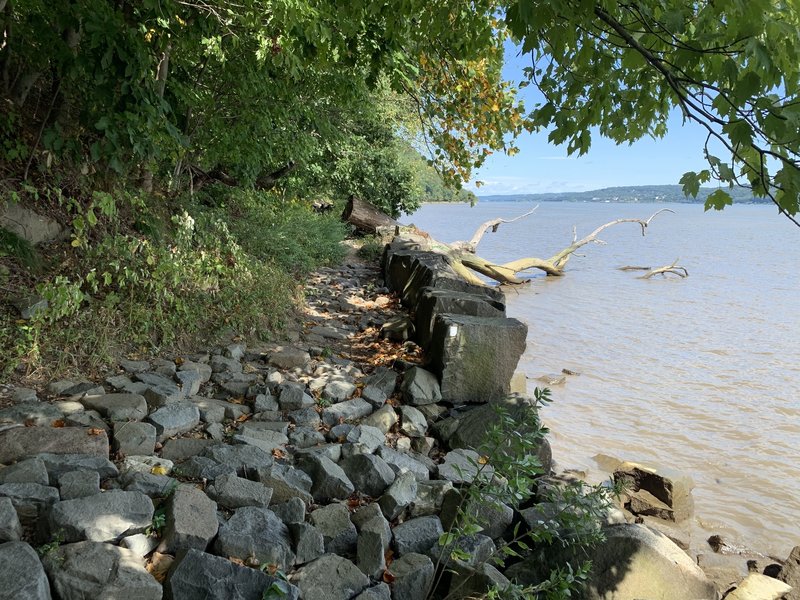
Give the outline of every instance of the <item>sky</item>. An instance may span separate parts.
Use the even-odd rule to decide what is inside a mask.
[[[480,196],[511,194],[584,191],[616,186],[677,184],[684,172],[707,168],[703,155],[703,146],[706,136],[705,131],[695,124],[684,125],[678,110],[669,119],[667,135],[663,139],[654,140],[647,138],[633,144],[619,146],[594,131],[590,151],[580,158],[567,156],[566,146],[553,146],[547,140],[547,132],[532,134],[525,133],[517,141],[520,152],[512,157],[497,153],[491,156],[465,187]],[[516,82],[522,80],[522,68],[530,65],[529,58],[519,56],[515,47],[509,44],[506,48],[504,75],[508,80]],[[534,84],[520,90],[519,96],[529,108],[542,99]],[[484,182],[480,188],[476,188],[475,181]]]

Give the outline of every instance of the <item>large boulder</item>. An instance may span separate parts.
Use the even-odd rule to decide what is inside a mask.
[[[0,582],[2,586],[0,590],[0,598],[7,600],[51,600],[50,588],[47,577],[37,554],[31,546],[23,542],[12,541],[0,545]]]
[[[64,540],[68,542],[86,540],[102,542],[116,541],[127,535],[144,532],[152,522],[154,507],[151,499],[140,492],[128,491],[110,491],[92,496],[56,502],[50,511],[48,520],[50,531],[63,531]]]
[[[793,587],[793,591],[787,594],[787,600],[800,600],[800,546],[795,546],[784,564],[779,577],[782,581]]]
[[[190,485],[180,485],[169,498],[166,513],[167,521],[159,551],[173,554],[180,550],[192,548],[204,551],[217,533],[219,525],[217,518],[217,504],[201,491]]]
[[[291,539],[287,526],[269,509],[257,507],[244,507],[237,510],[231,518],[219,527],[219,532],[215,545],[216,552],[222,556],[238,558],[244,560],[252,557],[260,563],[276,564],[281,570],[286,570],[293,564],[295,557],[291,549]]]
[[[89,454],[108,459],[109,451],[109,441],[105,430],[80,427],[17,427],[0,432],[0,463],[7,464],[29,456],[41,453],[62,454]]]
[[[457,315],[438,315],[435,321],[430,348],[431,368],[439,377],[442,399],[455,403],[481,403],[506,396],[510,391],[510,382],[520,358],[526,347],[527,326],[517,319],[480,317]]]
[[[416,311],[415,321],[417,336],[417,341],[424,349],[430,343],[436,316],[443,314],[467,315],[471,316],[497,318],[506,316],[504,303],[484,294],[475,294],[447,289],[422,288]]]
[[[613,476],[615,481],[623,483],[629,498],[625,505],[635,514],[654,516],[666,520],[679,522],[691,518],[693,511],[693,501],[691,493],[694,484],[690,476],[664,469],[660,469],[631,462],[623,462],[615,471]]]
[[[352,598],[369,586],[370,580],[351,561],[333,554],[326,554],[302,567],[294,574],[293,581],[300,589],[304,600],[321,600],[348,599]]]

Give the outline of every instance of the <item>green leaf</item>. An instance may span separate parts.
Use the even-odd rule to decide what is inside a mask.
[[[732,198],[729,193],[721,189],[717,189],[708,196],[705,203],[705,210],[707,211],[711,209],[722,210],[727,206],[732,204]]]

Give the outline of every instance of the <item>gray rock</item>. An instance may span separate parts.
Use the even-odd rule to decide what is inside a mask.
[[[311,493],[317,503],[326,503],[336,499],[347,498],[355,489],[343,470],[334,462],[324,456],[305,456],[299,466],[311,477],[313,482]]]
[[[166,374],[155,372],[140,372],[133,375],[136,380],[146,384],[151,387],[162,387],[167,388],[172,387],[176,387],[176,383],[172,378],[172,373]]]
[[[299,499],[305,504],[310,504],[313,500],[311,493],[313,483],[311,477],[303,471],[292,466],[280,464],[275,464],[270,468],[262,468],[257,471],[257,477],[260,482],[273,490],[272,503],[283,503],[295,498]]]
[[[419,461],[404,453],[398,452],[386,446],[379,447],[377,453],[398,475],[410,471],[418,480],[423,481],[430,479],[430,473],[428,467]]]
[[[155,456],[126,456],[120,465],[120,473],[138,472],[151,474],[155,468],[163,474],[168,474],[173,470],[174,464],[170,460]]]
[[[380,506],[376,503],[360,505],[351,515],[351,521],[359,531],[363,525],[374,518],[383,516]]]
[[[328,383],[324,388],[322,395],[323,398],[337,403],[345,400],[351,396],[355,391],[356,387],[352,382],[344,380],[335,380]]]
[[[445,492],[441,507],[441,518],[444,528],[448,530],[457,522],[459,510],[463,511],[475,520],[476,524],[482,528],[482,533],[493,539],[501,538],[511,524],[514,518],[514,510],[505,504],[493,502],[481,502],[473,501],[463,505],[461,491],[451,488]]]
[[[115,422],[113,426],[113,449],[124,456],[133,455],[149,455],[154,453],[157,436],[156,428],[151,423],[135,422]]]
[[[352,431],[355,426],[349,423],[342,423],[331,427],[328,437],[331,441],[335,441],[343,444],[346,440],[346,436]]]
[[[200,414],[198,408],[193,404],[186,402],[179,402],[164,406],[151,413],[146,419],[155,426],[157,434],[158,441],[162,442],[172,436],[190,431],[200,423]]]
[[[218,476],[212,485],[207,488],[206,493],[214,500],[223,506],[233,509],[248,506],[257,506],[266,508],[269,504],[273,493],[272,489],[259,482],[251,481],[232,474]]]
[[[27,320],[31,319],[36,315],[46,310],[49,306],[48,300],[39,296],[29,296],[16,299],[13,302],[14,307],[18,310],[22,319]]]
[[[265,394],[260,394],[256,395],[253,405],[253,410],[257,413],[265,411],[276,411],[280,410],[279,404],[273,396],[268,392]]]
[[[208,364],[186,360],[178,368],[178,372],[192,372],[197,374],[201,383],[205,383],[209,381],[213,372],[211,366]]]
[[[296,427],[293,431],[289,433],[289,440],[291,444],[300,449],[308,448],[325,443],[325,437],[320,432],[309,427]]]
[[[366,425],[378,428],[381,432],[386,433],[400,420],[392,405],[386,404],[361,421],[361,425]]]
[[[285,524],[302,523],[305,521],[306,509],[306,504],[300,498],[294,497],[280,504],[273,505],[271,509]]]
[[[410,553],[426,553],[437,543],[443,531],[442,525],[438,516],[426,516],[411,519],[395,527],[393,531],[395,548],[398,557]]]
[[[158,552],[173,554],[181,550],[186,550],[192,548],[204,551],[217,532],[219,524],[216,516],[217,504],[211,500],[201,491],[191,485],[179,485],[168,500],[166,512],[166,524]]]
[[[329,443],[298,450],[295,453],[295,459],[297,463],[305,461],[305,457],[314,456],[324,456],[334,462],[338,463],[342,457],[342,444],[336,443]]]
[[[283,593],[275,593],[285,600],[299,600],[299,592],[296,587],[271,576],[260,570],[238,565],[224,558],[191,549],[177,557],[167,576],[164,586],[165,597],[176,600],[262,600],[265,592],[273,586]]]
[[[349,555],[355,550],[357,538],[357,531],[350,519],[349,509],[342,504],[335,503],[319,508],[310,514],[310,521],[324,537],[325,552],[343,555]]]
[[[340,466],[358,491],[369,496],[376,498],[383,494],[387,487],[393,483],[396,477],[394,472],[384,460],[377,456],[370,454],[357,454],[342,461]]]
[[[440,401],[442,398],[438,380],[434,374],[419,367],[413,366],[404,375],[401,387],[404,401],[408,404],[415,406],[433,404]]]
[[[60,454],[44,453],[37,456],[44,463],[48,476],[50,485],[57,486],[62,475],[67,472],[84,470],[97,472],[101,479],[116,477],[119,473],[117,467],[107,459],[107,455],[103,456],[84,454]]]
[[[11,541],[0,545],[0,581],[2,585],[0,596],[3,600],[51,600],[50,586],[43,567],[35,550],[28,543]]]
[[[254,559],[260,563],[274,564],[286,571],[293,563],[295,558],[291,548],[291,542],[287,527],[270,509],[255,507],[244,507],[237,510],[231,518],[220,526],[214,550],[222,556],[244,559]]]
[[[108,385],[116,390],[124,390],[128,386],[129,386],[133,383],[131,379],[125,375],[118,375],[106,377],[105,381]]]
[[[49,481],[47,471],[43,461],[39,458],[30,458],[6,467],[0,468],[0,484],[11,483],[37,483],[43,485],[48,485]]]
[[[425,600],[434,581],[434,565],[430,558],[422,554],[410,553],[394,561],[391,567],[391,572],[396,577],[392,585],[392,600]]]
[[[147,416],[148,407],[144,396],[137,394],[123,394],[108,394],[101,396],[87,396],[81,399],[81,403],[87,408],[95,410],[105,417],[112,421],[139,421],[143,419]]]
[[[131,551],[138,557],[144,557],[154,551],[157,547],[159,543],[159,539],[155,537],[144,534],[135,534],[124,538],[120,542],[120,547],[124,548]]]
[[[425,349],[430,342],[436,316],[442,314],[448,314],[465,315],[481,317],[506,317],[504,303],[493,299],[484,294],[475,294],[432,288],[423,288],[421,292],[416,311],[416,321],[418,328],[418,342]]]
[[[352,600],[391,600],[391,591],[389,586],[386,583],[382,582],[372,587],[368,588]]]
[[[252,413],[250,408],[243,404],[239,404],[216,399],[193,396],[187,399],[199,409],[201,421],[208,423],[221,423],[226,419],[235,420],[244,415]]]
[[[162,587],[145,568],[142,559],[130,550],[104,543],[85,541],[60,546],[45,557],[44,565],[55,593],[61,600],[82,600],[88,598],[120,598],[127,597],[145,600],[162,600]]]
[[[306,408],[315,406],[314,398],[307,394],[303,385],[295,383],[284,383],[279,386],[279,393],[278,400],[281,410],[288,411],[300,410]]]
[[[140,492],[116,491],[108,491],[94,496],[57,502],[53,505],[48,518],[48,522],[51,532],[63,529],[65,541],[71,542],[86,539],[92,541],[115,541],[129,534],[144,532],[147,527],[151,525],[154,509],[151,499]]]
[[[218,355],[211,356],[210,365],[213,373],[229,373],[234,374],[242,372],[242,365],[238,360],[225,357]]]
[[[325,554],[319,558],[299,568],[294,577],[294,582],[300,589],[304,600],[320,600],[349,599],[363,591],[370,583],[368,578],[350,560],[331,554]]]
[[[439,376],[442,399],[451,402],[468,402],[481,403],[506,396],[510,391],[510,381],[520,357],[526,346],[527,325],[515,319],[478,317],[448,314],[436,316],[430,348],[431,370]]]
[[[487,563],[483,563],[474,568],[464,567],[458,569],[458,576],[451,579],[449,595],[453,597],[481,597],[485,595],[487,591],[493,588],[500,591],[506,590],[511,585],[511,581],[493,566]]]
[[[13,403],[34,403],[39,401],[36,390],[23,387],[16,387],[11,394],[11,399]]]
[[[244,358],[246,350],[246,345],[237,343],[235,344],[231,344],[225,347],[223,351],[223,355],[229,358],[236,360],[240,360]]]
[[[384,367],[377,367],[373,373],[364,380],[365,387],[373,387],[380,391],[386,397],[391,396],[395,390],[397,382],[397,373],[391,369]]]
[[[16,510],[11,499],[3,496],[0,500],[0,542],[16,541],[21,539],[23,533],[21,524]]]
[[[247,394],[250,387],[250,381],[230,380],[232,381],[221,381],[219,376],[216,375],[211,378],[217,382],[219,391],[216,397],[223,398],[244,398]]]
[[[315,527],[308,523],[298,522],[289,524],[288,527],[293,541],[295,552],[295,562],[299,565],[307,563],[321,556],[325,553],[325,544],[323,534]]]
[[[64,416],[58,408],[48,403],[34,402],[36,403],[27,403],[17,404],[6,408],[0,409],[0,424],[17,424],[22,425],[26,423],[36,426],[38,428],[46,428],[54,421],[62,418]],[[2,462],[10,462],[6,460]]]
[[[260,469],[272,467],[273,459],[270,454],[258,448],[248,445],[237,445],[235,446],[220,444],[208,447],[201,456],[209,458],[234,470],[239,475],[250,479],[249,475],[255,475]]]
[[[205,430],[208,435],[215,441],[220,442],[224,440],[226,436],[226,432],[224,426],[220,423],[211,423],[206,426]]]
[[[174,383],[171,382],[167,385],[150,385],[142,392],[148,404],[149,408],[153,409],[163,407],[181,401],[185,398],[184,392]]]
[[[480,464],[481,457],[477,452],[467,449],[458,449],[447,453],[444,462],[439,465],[439,476],[443,479],[459,484],[471,483],[476,480],[483,482],[491,481],[494,475],[494,468],[489,464]]]
[[[379,408],[385,404],[388,398],[377,386],[367,386],[362,389],[361,397],[368,402],[375,408]]]
[[[667,520],[680,522],[690,518],[693,513],[693,500],[690,492],[694,486],[692,479],[687,475],[675,472],[668,469],[650,467],[625,461],[613,473],[614,480],[623,484],[627,490],[633,493],[626,507],[635,514],[652,515]]]
[[[108,437],[105,431],[98,431],[81,427],[17,427],[0,432],[0,463],[10,463],[30,456],[42,452],[58,454],[91,454],[97,456],[108,457]]]
[[[72,400],[76,400],[85,395],[102,395],[106,393],[105,389],[101,386],[99,386],[93,382],[83,381],[65,389],[61,393],[62,396],[69,396]]]
[[[139,492],[151,498],[166,498],[178,487],[178,481],[168,476],[149,473],[133,472],[129,472],[120,476],[118,481],[125,491],[134,492]]]
[[[304,427],[316,428],[321,425],[322,421],[319,415],[313,407],[303,409],[289,412],[287,415],[288,419],[298,427],[306,426]]]
[[[383,513],[387,519],[392,520],[399,516],[406,507],[413,501],[417,494],[417,480],[412,472],[405,472],[399,474],[395,480],[378,502]]]
[[[493,541],[489,536],[478,533],[473,535],[459,537],[451,545],[444,547],[437,542],[429,550],[425,552],[435,563],[439,562],[446,568],[462,571],[464,567],[474,568],[488,561],[496,551],[496,547]],[[454,555],[454,550],[458,550],[457,559]]]
[[[793,595],[789,595],[787,600],[796,600],[800,599],[800,546],[795,546],[791,551],[781,570],[778,578],[785,583],[793,587]]]
[[[162,459],[168,460],[177,463],[184,461],[191,457],[200,455],[207,448],[218,443],[217,441],[200,438],[177,438],[168,440],[163,446],[161,453]]]
[[[192,371],[181,371],[174,375],[175,379],[179,382],[182,395],[185,397],[193,396],[198,393],[202,384],[202,377],[198,372]]]
[[[63,473],[59,479],[60,500],[66,500],[80,498],[94,495],[100,493],[100,475],[96,472],[82,470]]]
[[[72,413],[64,416],[64,424],[68,427],[84,427],[99,430],[104,430],[108,434],[110,427],[103,419],[99,413],[93,410],[86,410],[84,411]]]
[[[362,524],[359,531],[357,541],[357,563],[360,570],[365,574],[373,578],[380,578],[386,568],[385,556],[390,544],[392,533],[389,524],[381,514]]]
[[[59,500],[58,490],[52,487],[31,483],[7,483],[0,485],[0,498],[9,498],[14,506],[21,521],[25,524],[31,524],[45,514],[50,505]]]
[[[410,437],[417,438],[425,437],[427,430],[427,422],[423,414],[418,410],[412,406],[401,406],[400,410],[402,418],[401,431]]]
[[[296,368],[302,368],[311,361],[309,353],[295,348],[286,347],[277,349],[270,356],[268,360],[269,364],[280,369],[289,370]]]
[[[344,401],[334,405],[324,408],[322,412],[322,421],[326,424],[331,426],[337,424],[341,421],[350,421],[360,419],[369,415],[372,411],[372,406],[366,401],[360,398]]]
[[[280,448],[288,444],[288,437],[282,433],[273,430],[268,422],[248,422],[239,427],[239,433],[233,437],[234,442],[238,442],[238,440],[244,440],[244,443],[249,443],[257,446],[270,453],[276,448]]]
[[[149,362],[145,361],[130,360],[122,358],[119,362],[122,369],[128,373],[135,374],[142,373],[150,370],[151,366]]]
[[[370,454],[374,453],[377,449],[385,443],[385,434],[378,428],[368,425],[361,424],[351,429],[345,438],[352,446],[351,451],[347,453],[351,455],[357,453]]]

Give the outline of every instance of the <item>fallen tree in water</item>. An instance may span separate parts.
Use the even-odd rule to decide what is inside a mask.
[[[549,276],[562,276],[566,265],[573,254],[582,247],[591,243],[604,244],[598,237],[603,231],[613,226],[624,223],[638,223],[644,236],[650,224],[657,215],[665,212],[674,213],[671,209],[661,209],[646,219],[624,218],[605,223],[581,239],[577,239],[577,231],[573,228],[573,242],[568,246],[548,259],[528,257],[501,264],[497,264],[477,255],[477,247],[485,234],[490,231],[497,232],[501,224],[514,222],[528,216],[538,209],[538,205],[528,212],[513,219],[494,219],[481,224],[469,241],[460,241],[449,244],[430,239],[429,249],[447,257],[448,262],[455,272],[468,282],[484,286],[483,280],[476,273],[483,275],[505,285],[518,285],[527,282],[519,274],[536,269],[543,271]],[[353,211],[349,208],[353,205],[352,198],[342,218],[367,231],[374,232],[381,226],[396,224],[392,219],[364,200],[358,201],[360,210]],[[648,278],[658,273],[676,273],[684,269],[673,264],[643,276]],[[364,214],[369,215],[369,219],[364,219]],[[357,214],[358,220],[352,220]]]
[[[688,271],[684,266],[677,265],[678,259],[669,265],[656,268],[652,268],[648,266],[630,266],[620,267],[619,270],[628,271],[636,270],[647,271],[647,272],[639,277],[639,279],[649,279],[654,276],[659,274],[665,276],[668,274],[673,274],[683,278],[688,277]]]

